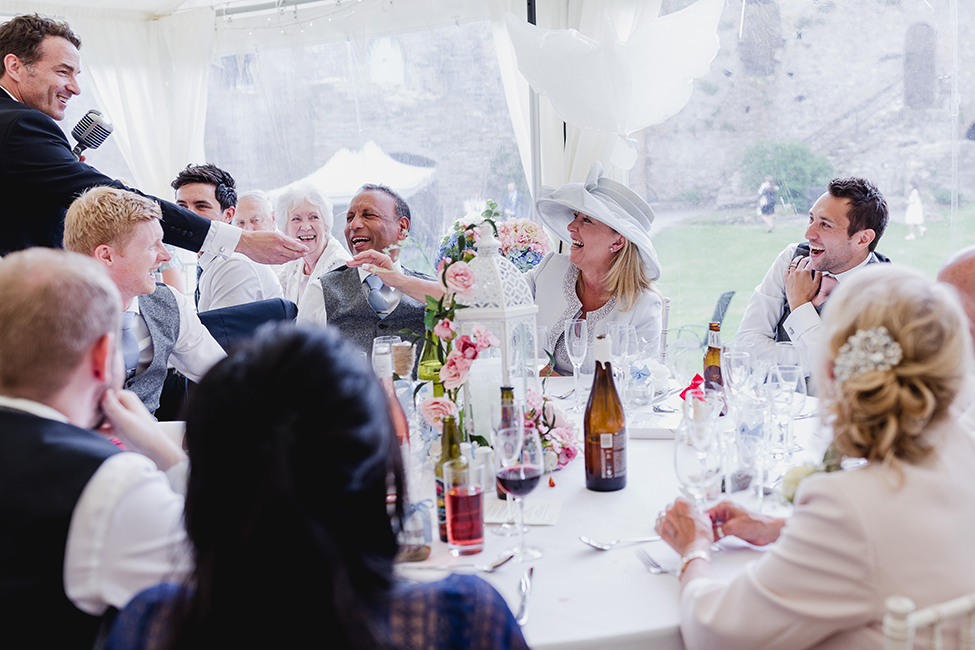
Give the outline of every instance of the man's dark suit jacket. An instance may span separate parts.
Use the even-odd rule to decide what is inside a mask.
[[[75,160],[68,141],[54,120],[45,114],[13,99],[0,88],[0,255],[33,246],[62,247],[63,221],[68,206],[83,191],[96,186],[110,186],[122,189],[130,189],[86,164]],[[210,227],[208,220],[171,203],[150,197],[160,202],[163,215],[164,242],[191,251],[199,251]]]

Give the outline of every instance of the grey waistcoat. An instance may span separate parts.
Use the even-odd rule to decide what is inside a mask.
[[[148,368],[126,381],[125,388],[136,393],[150,412],[154,413],[159,406],[160,396],[167,373],[168,361],[179,335],[180,318],[178,305],[170,290],[164,284],[158,284],[156,290],[151,294],[143,295],[138,297],[140,312],[147,325],[153,345],[153,358]]]
[[[392,336],[402,329],[409,329],[422,339],[425,329],[424,321],[425,304],[402,293],[398,306],[382,320],[367,302],[357,269],[343,266],[332,270],[320,277],[319,282],[323,291],[328,325],[337,327],[342,334],[371,355],[373,339],[378,336]],[[404,268],[404,274],[433,281],[429,276]],[[422,346],[417,345],[418,353]]]

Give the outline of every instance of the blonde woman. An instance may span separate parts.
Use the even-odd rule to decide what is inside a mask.
[[[681,632],[687,648],[881,648],[885,597],[908,595],[920,608],[975,591],[975,555],[970,548],[975,537],[975,441],[947,415],[960,388],[972,354],[965,316],[952,290],[906,268],[878,264],[859,272],[832,293],[825,319],[827,330],[823,368],[818,374],[825,418],[832,423],[835,448],[846,456],[866,459],[864,468],[810,476],[798,486],[794,513],[787,521],[763,517],[724,502],[703,515],[680,499],[658,519],[656,529],[683,558],[681,576]],[[708,554],[712,542],[731,534],[757,545],[771,545],[765,555],[729,583],[713,577]]]
[[[339,241],[330,235],[333,225],[333,209],[331,204],[317,188],[308,184],[298,184],[283,191],[276,201],[275,217],[279,230],[299,240],[309,248],[308,253],[303,257],[283,265],[279,272],[284,298],[296,303],[301,314],[305,293],[312,281],[331,270],[343,265],[352,258]]]
[[[569,183],[541,197],[535,206],[542,223],[568,246],[568,254],[550,254],[526,275],[539,308],[537,324],[548,326],[558,374],[572,374],[572,366],[564,344],[564,322],[574,319],[586,319],[590,345],[582,371],[593,372],[592,338],[605,333],[608,322],[624,322],[634,326],[640,339],[644,341],[651,356],[655,356],[661,329],[662,299],[652,286],[662,272],[648,233],[655,214],[644,199],[625,186],[602,176],[602,163],[592,164],[586,183]]]

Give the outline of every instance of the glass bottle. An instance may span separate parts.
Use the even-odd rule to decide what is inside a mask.
[[[409,425],[407,417],[400,401],[396,394],[393,379],[393,360],[390,346],[382,347],[374,346],[373,353],[373,368],[386,394],[389,405],[390,414],[400,445],[409,445]]]
[[[706,388],[717,388],[723,385],[721,370],[721,352],[720,323],[716,322],[711,322],[709,327],[708,338],[708,348],[704,360],[703,376]]]
[[[586,488],[596,491],[614,491],[626,486],[626,428],[623,407],[614,383],[611,362],[611,349],[609,340],[603,336],[598,336],[594,345],[595,373],[592,388],[583,419]]]

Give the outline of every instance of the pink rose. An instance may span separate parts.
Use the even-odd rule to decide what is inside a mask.
[[[471,329],[471,336],[477,343],[477,347],[479,351],[494,346],[499,346],[500,342],[491,330],[481,324],[474,324]]]
[[[563,466],[575,458],[578,453],[574,447],[570,446],[565,446],[559,454],[559,465]]]
[[[448,292],[467,302],[472,300],[476,291],[476,278],[474,273],[466,262],[459,261],[450,265],[444,273],[444,283]]]
[[[544,415],[546,420],[553,423],[553,427],[567,429],[571,429],[573,426],[571,422],[566,418],[564,414],[553,402],[546,400]]]
[[[452,354],[458,353],[463,357],[471,361],[476,359],[481,348],[467,335],[462,335],[454,342]]]
[[[421,412],[426,422],[438,431],[442,431],[443,427],[443,418],[447,415],[457,417],[458,411],[456,404],[446,397],[433,397],[425,400],[421,406]]]
[[[527,397],[526,399],[529,409],[539,413],[543,406],[543,398],[538,392],[533,389],[529,388],[527,392]]]
[[[461,386],[467,379],[469,371],[472,361],[455,350],[449,354],[444,365],[440,368],[439,377],[446,390],[453,390]]]
[[[450,319],[444,318],[433,328],[433,334],[443,340],[450,340],[456,332],[456,326]]]

